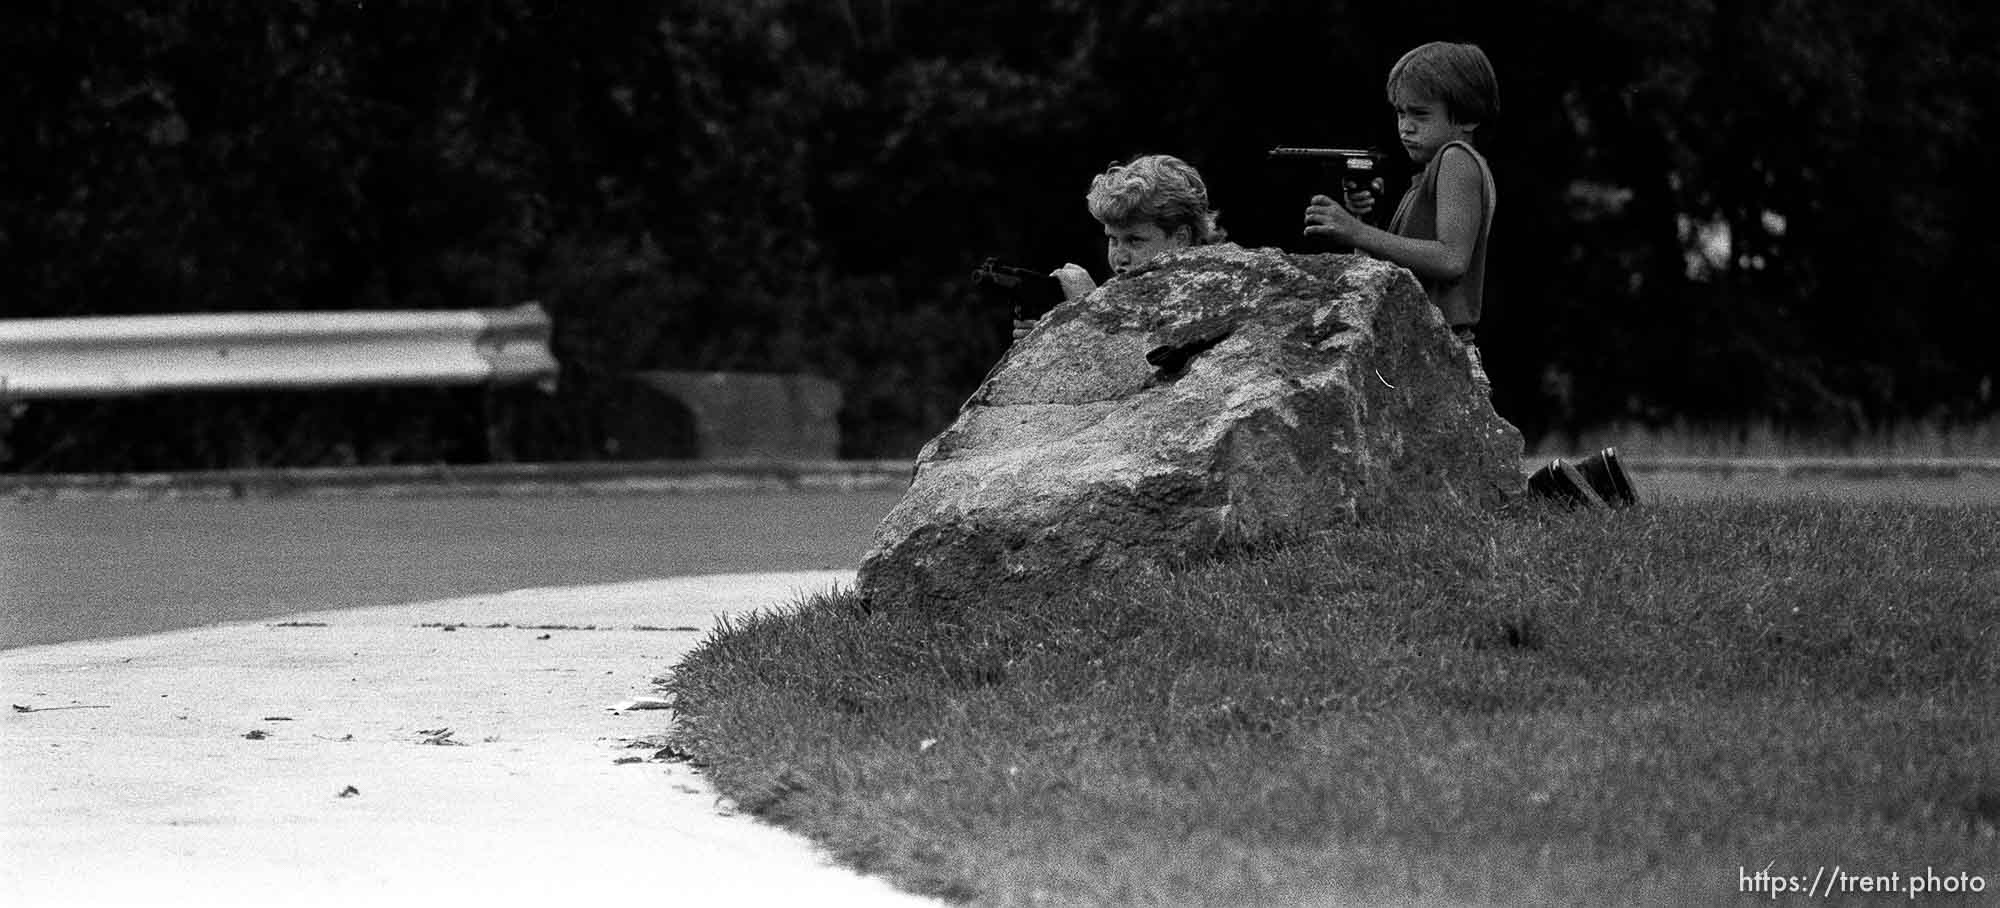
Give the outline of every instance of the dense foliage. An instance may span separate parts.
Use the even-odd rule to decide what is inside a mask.
[[[1261,160],[1271,144],[1394,144],[1381,79],[1403,49],[1436,37],[1480,42],[1500,69],[1504,117],[1481,134],[1501,185],[1486,345],[1502,411],[1535,435],[1566,424],[1684,419],[1803,421],[1855,432],[1886,420],[1978,418],[1990,413],[1999,311],[1981,304],[1980,266],[2000,255],[1975,168],[2000,92],[2000,27],[1980,0],[1652,0],[1634,4],[1411,2],[801,2],[789,0],[420,3],[41,0],[9,7],[0,42],[15,74],[2,84],[13,139],[0,163],[0,265],[7,317],[245,310],[489,307],[541,299],[556,322],[563,391],[208,396],[164,401],[36,404],[14,425],[12,470],[605,456],[625,373],[643,368],[815,371],[843,384],[846,455],[905,457],[942,425],[1005,345],[1004,317],[968,300],[965,275],[987,253],[1041,266],[1102,263],[1081,196],[1091,174],[1133,152],[1172,151],[1201,166],[1237,242],[1294,247],[1302,199]]]

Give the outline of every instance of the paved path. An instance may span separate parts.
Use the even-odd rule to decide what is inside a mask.
[[[240,498],[93,496],[0,500],[0,648],[154,632],[323,609],[396,604],[525,588],[607,583],[686,575],[854,568],[878,524],[901,496],[896,492],[725,491],[695,494],[374,494],[333,497],[306,495]]]
[[[711,628],[716,615],[789,605],[802,593],[852,581],[848,571],[698,577],[518,592],[420,604],[331,611],[130,638],[31,646],[0,652],[0,695],[8,705],[0,724],[0,905],[599,904],[900,906],[934,904],[831,865],[805,841],[733,813],[696,770],[682,763],[618,760],[654,756],[670,712],[606,708],[642,694]]]

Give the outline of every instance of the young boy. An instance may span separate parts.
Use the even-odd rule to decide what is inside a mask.
[[[1359,220],[1373,209],[1375,189],[1363,188],[1346,194],[1343,205],[1324,195],[1316,195],[1306,210],[1304,235],[1326,237],[1408,268],[1415,274],[1458,338],[1466,344],[1478,385],[1491,393],[1475,342],[1481,312],[1488,242],[1497,197],[1490,167],[1473,145],[1475,130],[1499,114],[1497,79],[1487,56],[1475,45],[1433,42],[1409,51],[1392,67],[1387,80],[1387,95],[1396,112],[1399,136],[1409,158],[1425,168],[1407,190],[1386,232]]]
[[[1218,224],[1219,212],[1211,208],[1206,184],[1196,168],[1171,154],[1140,155],[1122,164],[1114,164],[1093,179],[1085,201],[1091,214],[1104,228],[1106,259],[1114,278],[1122,276],[1167,250],[1224,242],[1228,233]],[[1068,262],[1053,273],[1068,300],[1088,295],[1097,285],[1084,267]],[[1033,328],[1035,320],[1015,321],[1013,336],[1017,341]]]
[[[1362,188],[1345,194],[1342,205],[1323,195],[1315,196],[1306,211],[1306,236],[1325,236],[1407,268],[1415,274],[1469,354],[1475,384],[1490,397],[1491,386],[1475,341],[1481,314],[1489,235],[1497,200],[1491,168],[1472,143],[1477,129],[1499,115],[1497,79],[1488,57],[1475,45],[1432,42],[1409,51],[1391,68],[1385,88],[1397,117],[1399,139],[1411,159],[1424,168],[1406,191],[1386,231],[1364,224],[1359,218],[1372,211],[1378,189]],[[1613,447],[1574,463],[1558,458],[1529,477],[1528,486],[1535,494],[1582,506],[1629,507],[1639,498]]]

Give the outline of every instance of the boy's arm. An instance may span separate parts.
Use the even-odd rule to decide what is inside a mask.
[[[1470,265],[1486,207],[1483,195],[1484,179],[1471,155],[1447,148],[1440,166],[1437,193],[1437,240],[1411,239],[1365,224],[1330,199],[1317,196],[1307,215],[1306,236],[1325,236],[1410,269],[1420,277],[1432,280],[1452,280],[1462,276]]]

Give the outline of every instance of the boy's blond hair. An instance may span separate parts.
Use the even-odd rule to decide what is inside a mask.
[[[1093,179],[1086,201],[1091,215],[1104,224],[1120,227],[1152,222],[1170,235],[1183,225],[1190,228],[1191,245],[1205,245],[1223,241],[1227,234],[1218,224],[1219,213],[1210,209],[1206,184],[1193,166],[1172,155],[1141,155],[1122,165],[1115,164]]]
[[[1441,101],[1453,122],[1479,124],[1490,122],[1499,115],[1497,76],[1487,56],[1477,45],[1431,41],[1408,52],[1390,69],[1386,89],[1392,104],[1399,88],[1405,88],[1416,95]]]

